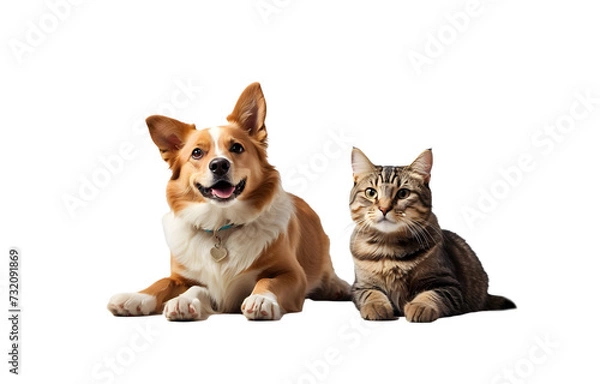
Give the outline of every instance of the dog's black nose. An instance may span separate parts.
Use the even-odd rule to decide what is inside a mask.
[[[226,174],[230,168],[230,163],[227,159],[223,158],[214,158],[209,164],[209,168],[212,173],[218,176],[222,176]]]

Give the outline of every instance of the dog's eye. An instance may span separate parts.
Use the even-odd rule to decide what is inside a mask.
[[[244,150],[243,146],[242,145],[238,143],[234,143],[230,148],[230,152],[236,153],[239,154],[243,152]]]
[[[198,160],[203,157],[204,153],[200,148],[195,148],[192,152],[192,158],[196,160]]]
[[[397,198],[400,199],[406,199],[410,194],[410,190],[403,188],[404,189],[400,189],[397,193]]]

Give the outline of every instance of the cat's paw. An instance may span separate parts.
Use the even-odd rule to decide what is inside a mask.
[[[405,305],[404,310],[405,315],[406,319],[410,322],[431,322],[437,320],[440,316],[440,312],[435,304],[431,303],[424,302],[418,301],[420,302],[410,302]]]
[[[201,304],[199,298],[189,297],[183,294],[168,301],[165,306],[163,312],[166,318],[171,321],[185,321],[198,320],[202,319]]]
[[[111,297],[107,306],[107,309],[116,316],[142,316],[154,313],[156,306],[156,297],[148,294],[140,293],[120,293],[122,294],[117,294]]]
[[[269,293],[264,294],[255,294],[251,295],[245,299],[241,307],[242,312],[249,320],[279,320],[282,316],[282,312],[274,294]]]
[[[394,314],[394,309],[389,301],[381,301],[371,301],[363,304],[360,310],[361,317],[366,320],[393,320],[397,318]]]

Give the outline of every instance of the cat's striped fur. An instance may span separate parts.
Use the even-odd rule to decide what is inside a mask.
[[[375,166],[359,149],[354,148],[352,154],[354,185],[350,195],[350,208],[352,218],[356,224],[351,240],[351,249],[355,266],[355,282],[353,286],[353,301],[365,320],[384,320],[404,316],[411,322],[429,322],[441,317],[477,311],[515,308],[515,304],[506,298],[487,294],[488,277],[476,255],[463,239],[450,231],[442,230],[432,210],[432,198],[429,184],[432,161],[431,150],[424,151],[410,166]]]

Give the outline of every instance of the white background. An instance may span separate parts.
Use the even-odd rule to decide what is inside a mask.
[[[600,98],[599,9],[590,1],[485,1],[470,6],[466,1],[325,1],[265,0],[273,13],[261,14],[257,1],[81,1],[75,5],[50,7],[57,1],[3,2],[0,10],[2,138],[0,148],[2,179],[0,250],[5,253],[0,271],[1,303],[8,317],[8,249],[21,249],[21,375],[8,375],[9,323],[3,319],[0,337],[2,382],[121,383],[170,382],[331,383],[390,382],[533,383],[598,382],[596,347],[600,341],[596,326],[598,183],[594,183],[599,137],[600,101],[583,107],[578,98]],[[349,160],[352,144],[361,148],[376,164],[407,164],[426,148],[433,147],[435,160],[432,182],[435,210],[442,226],[463,235],[478,253],[490,277],[490,291],[514,299],[517,311],[471,314],[424,324],[410,324],[403,320],[375,324],[362,321],[351,303],[306,303],[302,313],[287,315],[279,322],[249,322],[241,315],[216,315],[204,322],[170,324],[161,315],[147,318],[115,318],[104,308],[111,294],[139,290],[169,273],[168,252],[162,235],[161,216],[168,210],[163,193],[169,173],[141,123],[148,114],[162,113],[204,127],[223,123],[245,85],[260,80],[267,99],[270,160],[281,171],[286,189],[304,197],[320,215],[332,242],[332,256],[337,272],[351,283],[354,271],[348,245],[352,226],[346,201],[352,184]],[[188,98],[178,90],[187,82],[194,90]],[[113,160],[124,147],[128,159]],[[70,211],[65,199],[82,203]],[[111,174],[104,163],[113,158]],[[464,212],[480,213],[469,220]]]

